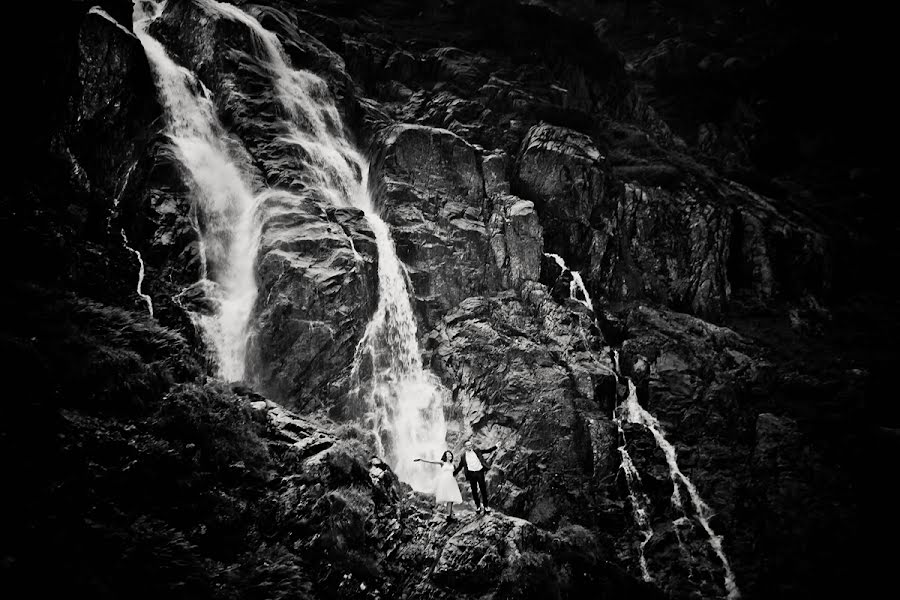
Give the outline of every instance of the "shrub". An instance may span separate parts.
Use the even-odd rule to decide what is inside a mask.
[[[265,478],[263,471],[269,464],[268,450],[259,437],[262,427],[245,401],[223,388],[210,385],[184,384],[175,389],[161,400],[152,419],[153,428],[158,435],[194,449],[195,468],[229,478],[246,476],[257,479]]]
[[[223,599],[232,600],[309,600],[315,597],[312,592],[312,586],[305,569],[299,558],[279,546],[270,546],[262,545],[257,549],[242,556],[237,564],[230,568],[222,570],[216,581],[223,590]]]

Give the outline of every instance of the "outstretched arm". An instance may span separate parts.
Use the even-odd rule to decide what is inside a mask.
[[[479,449],[480,452],[485,453],[489,453],[494,451],[499,448],[499,445],[494,445],[494,446],[484,449]]]
[[[459,471],[465,466],[465,456],[463,453],[463,455],[460,459],[459,463],[452,473],[455,477]]]
[[[414,462],[423,462],[431,464],[440,465],[441,465],[441,462],[437,461],[433,461],[420,458],[416,458],[415,460],[414,458]]]

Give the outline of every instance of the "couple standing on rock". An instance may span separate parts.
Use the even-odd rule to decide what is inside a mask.
[[[413,460],[417,462],[424,462],[441,466],[441,472],[438,478],[435,494],[437,504],[447,503],[448,519],[453,519],[453,504],[462,502],[461,493],[455,477],[460,470],[464,470],[466,478],[469,482],[476,508],[476,513],[487,512],[491,511],[487,504],[488,500],[485,477],[485,473],[489,466],[483,455],[497,450],[497,445],[484,449],[475,449],[471,440],[467,440],[464,445],[464,451],[458,465],[454,469],[453,464],[454,457],[452,452],[448,450],[444,452],[440,461],[432,461],[419,458]]]

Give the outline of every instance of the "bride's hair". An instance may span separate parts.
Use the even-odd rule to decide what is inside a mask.
[[[443,453],[442,458],[442,462],[452,462],[454,458],[452,452],[448,450],[447,450]]]

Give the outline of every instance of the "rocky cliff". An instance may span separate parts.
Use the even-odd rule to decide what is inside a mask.
[[[852,590],[860,544],[862,464],[871,438],[895,454],[896,410],[874,402],[897,354],[884,339],[897,325],[893,298],[849,275],[847,255],[867,258],[882,245],[872,228],[859,235],[802,193],[785,194],[781,175],[758,164],[746,122],[683,108],[683,65],[728,78],[747,65],[679,41],[663,40],[649,52],[636,43],[641,27],[667,32],[680,13],[658,26],[618,12],[618,5],[510,0],[361,3],[336,1],[235,3],[280,39],[290,66],[314,73],[372,167],[367,176],[408,278],[424,363],[449,392],[444,408],[451,448],[468,438],[499,447],[488,478],[495,514],[481,517],[464,510],[455,524],[435,516],[429,498],[396,481],[371,479],[366,464],[375,447],[351,390],[354,352],[378,301],[379,260],[374,231],[362,211],[330,204],[312,176],[314,157],[285,141],[280,101],[260,59],[260,40],[245,25],[198,0],[170,3],[150,30],[205,88],[255,187],[269,190],[254,269],[258,291],[252,310],[246,381],[231,386],[219,381],[195,317],[217,309],[199,279],[206,267],[190,182],[172,149],[151,66],[132,28],[130,3],[109,0],[96,9],[77,1],[46,18],[47,53],[22,74],[13,138],[21,147],[2,195],[3,255],[8,262],[2,342],[21,395],[3,402],[1,453],[10,481],[19,482],[0,547],[4,579],[40,593],[81,592],[101,598],[725,598],[790,598]],[[814,191],[822,182],[792,173],[791,189]]]

